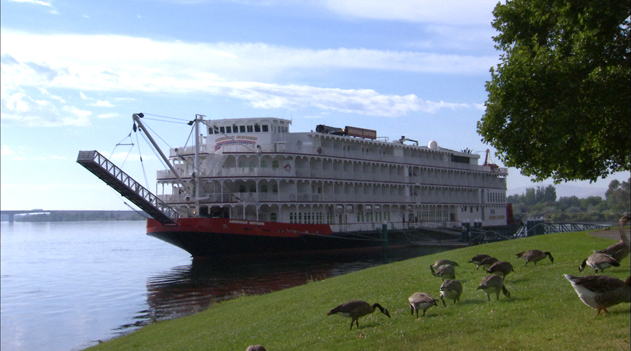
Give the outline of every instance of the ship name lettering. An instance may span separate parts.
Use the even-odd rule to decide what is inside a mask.
[[[264,222],[251,221],[243,220],[230,220],[229,223],[234,224],[241,224],[258,225],[264,225]]]
[[[235,136],[237,137],[222,137],[215,139],[215,142],[218,142],[228,140],[250,140],[254,141],[258,140],[258,137],[246,136],[240,135]]]

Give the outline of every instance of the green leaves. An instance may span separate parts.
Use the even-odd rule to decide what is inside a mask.
[[[492,145],[498,150],[498,156],[506,166],[520,168],[522,173],[539,181],[550,178],[557,182],[573,180],[595,180],[617,171],[631,170],[631,75],[629,23],[631,12],[628,2],[609,0],[604,2],[572,1],[516,0],[495,6],[493,26],[500,32],[494,39],[502,52],[500,64],[491,69],[491,81],[487,82],[486,113],[478,124],[478,131],[483,141]]]

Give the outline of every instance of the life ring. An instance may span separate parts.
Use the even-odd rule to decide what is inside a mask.
[[[290,164],[286,164],[286,165],[282,167],[288,172],[292,171],[291,170],[291,166]]]

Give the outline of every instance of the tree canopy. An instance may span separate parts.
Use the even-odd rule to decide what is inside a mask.
[[[575,180],[595,181],[615,172],[631,170],[631,50],[630,25],[631,7],[629,1],[611,0],[596,1],[578,0],[510,0],[495,6],[493,26],[500,33],[493,38],[500,53],[500,64],[491,68],[491,80],[485,85],[488,95],[485,114],[477,126],[483,142],[496,147],[498,156],[506,166],[519,168],[523,174],[538,182],[550,178],[557,182]]]
[[[556,189],[553,185],[541,186],[526,189],[525,193],[507,196],[507,202],[512,204],[515,218],[522,221],[531,218],[543,217],[547,220],[558,221],[608,221],[617,222],[621,215],[629,211],[631,198],[630,191],[631,177],[626,181],[614,180],[610,182],[609,187],[605,194],[605,200],[600,196],[591,196],[584,198],[573,196],[557,198]]]

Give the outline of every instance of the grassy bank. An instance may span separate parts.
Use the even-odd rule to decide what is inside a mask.
[[[584,273],[578,273],[578,266],[593,250],[606,247],[614,241],[590,236],[586,233],[561,233],[469,247],[381,266],[260,296],[247,296],[214,305],[204,312],[175,320],[155,323],[129,335],[95,346],[92,350],[244,350],[251,344],[263,344],[269,351],[286,350],[581,350],[629,350],[630,332],[629,304],[620,304],[609,309],[610,313],[595,317],[595,311],[583,304],[562,274],[585,275],[594,273],[589,266]],[[460,263],[456,278],[463,283],[464,291],[459,304],[447,301],[447,307],[431,307],[421,319],[410,314],[407,298],[416,291],[428,292],[438,299],[441,280],[430,274],[429,265],[439,258],[447,258]],[[475,289],[486,274],[468,262],[474,254],[485,253],[513,263],[515,271],[507,276],[506,285],[511,294],[510,300],[502,296],[487,302],[484,292]],[[351,319],[326,315],[328,310],[351,299],[362,299],[371,303],[378,302],[390,311],[391,319],[378,312],[359,319],[359,328],[349,329]],[[515,253],[535,248],[551,252],[555,259],[553,264],[547,258],[536,266],[515,258]],[[628,257],[621,267],[607,269],[605,274],[625,279],[630,273]]]

